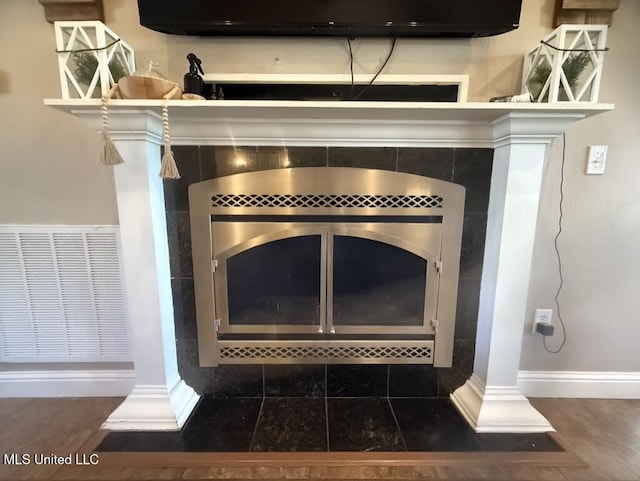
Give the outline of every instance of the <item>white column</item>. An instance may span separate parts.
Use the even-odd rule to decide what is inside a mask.
[[[114,430],[180,430],[200,397],[178,375],[177,361],[163,186],[159,176],[162,123],[158,115],[150,111],[141,110],[136,112],[114,112],[110,117],[111,136],[126,163],[113,167],[117,197],[125,289],[136,376],[136,383],[132,392],[104,423],[103,428]]]
[[[554,116],[535,114],[510,114],[494,122],[495,145],[484,257],[473,374],[469,380],[451,395],[452,401],[471,426],[478,432],[545,432],[554,430],[550,423],[539,413],[519,391],[517,381],[526,315],[526,308],[542,178],[548,149],[553,139],[575,120],[569,116]]]

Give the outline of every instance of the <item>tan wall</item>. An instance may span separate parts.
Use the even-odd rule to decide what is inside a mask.
[[[622,0],[619,10],[615,13],[613,26],[609,31],[608,44],[612,51],[607,54],[600,99],[617,105],[615,111],[577,123],[566,134],[567,143],[565,175],[564,231],[559,239],[565,282],[560,298],[561,311],[566,322],[569,336],[566,346],[560,354],[553,355],[545,352],[539,337],[527,336],[523,345],[521,369],[537,370],[640,371],[640,243],[640,81],[640,28],[640,3],[636,0]],[[537,307],[555,307],[553,300],[559,277],[552,240],[557,230],[561,151],[561,141],[556,141],[544,182],[529,297],[530,313]],[[585,176],[584,171],[588,145],[609,145],[608,161],[605,176]],[[557,334],[549,345],[556,348]]]
[[[0,132],[0,223],[81,224],[118,224],[112,174],[97,163],[97,135],[86,128],[80,120],[61,114],[43,106],[43,97],[60,97],[53,27],[44,21],[43,10],[37,1],[0,1],[0,113],[2,121]]]
[[[561,299],[570,337],[564,352],[555,356],[542,352],[539,337],[527,336],[524,343],[522,369],[577,370],[639,370],[640,350],[633,345],[640,321],[640,277],[635,266],[640,266],[640,207],[634,190],[640,176],[638,115],[640,99],[637,88],[640,69],[636,47],[639,43],[640,1],[623,0],[610,33],[611,50],[606,62],[601,101],[617,103],[617,110],[579,123],[567,133],[565,230],[561,241],[566,287]],[[98,138],[81,121],[42,105],[42,98],[59,96],[53,27],[45,22],[42,7],[34,0],[4,0],[0,1],[0,110],[4,126],[0,132],[0,223],[117,224],[112,172],[98,164]],[[140,27],[136,3],[131,0],[105,0],[106,23],[134,47],[139,66],[151,59],[161,62],[161,71],[178,82],[186,70],[186,54],[192,51],[199,55],[207,73],[347,73],[350,65],[345,39],[204,39],[162,35]],[[550,30],[554,0],[524,0],[520,30],[493,38],[468,40],[400,39],[385,73],[470,74],[470,101],[518,92],[523,54]],[[557,217],[560,150],[557,142],[545,177],[529,307],[552,307],[558,273],[552,244]],[[391,45],[389,39],[358,39],[354,43],[356,73],[374,73]],[[605,176],[589,177],[582,175],[587,145],[605,144],[610,146],[610,160]]]

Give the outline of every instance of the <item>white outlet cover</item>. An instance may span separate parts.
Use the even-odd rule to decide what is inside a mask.
[[[532,328],[532,333],[535,334],[537,333],[536,328],[537,323],[545,323],[552,324],[553,314],[553,309],[535,309],[534,318]]]

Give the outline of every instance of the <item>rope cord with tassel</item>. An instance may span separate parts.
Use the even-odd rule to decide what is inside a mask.
[[[115,165],[124,163],[124,161],[117,149],[109,133],[108,126],[108,110],[107,103],[117,91],[119,87],[116,83],[110,90],[109,92],[102,96],[101,106],[102,128],[100,132],[102,137],[102,146],[100,158],[102,164],[107,165]]]
[[[164,179],[179,179],[180,175],[171,149],[168,112],[168,100],[172,97],[179,91],[179,87],[175,86],[170,92],[163,97],[162,115],[164,152],[161,164],[160,177]]]

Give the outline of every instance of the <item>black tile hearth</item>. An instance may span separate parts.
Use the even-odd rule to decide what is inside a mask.
[[[391,402],[406,445],[409,451],[480,451],[481,447],[476,435],[457,412],[449,400],[440,398],[441,399],[392,399]]]
[[[250,451],[255,452],[272,452],[276,451],[291,452],[325,451],[328,449],[327,440],[326,413],[325,400],[314,398],[265,398],[256,428]]]
[[[377,451],[405,451],[406,449],[387,398],[328,398],[327,402],[330,451],[358,451],[362,452]]]
[[[241,398],[221,399],[204,396],[180,432],[109,432],[95,451],[102,452],[310,452],[318,451],[351,452],[379,451],[498,452],[560,452],[564,449],[546,434],[476,434],[468,426],[448,399],[442,398],[260,398]]]
[[[202,400],[200,404],[189,420],[187,428],[183,429],[180,439],[180,446],[184,451],[207,452],[248,452],[262,404],[262,399],[256,398],[217,399],[208,397]]]
[[[205,397],[201,401],[182,430],[178,432],[113,432],[108,434],[96,450],[102,452],[121,452],[125,451],[136,452],[248,452],[262,402],[262,399],[244,399],[238,398],[231,400]]]

